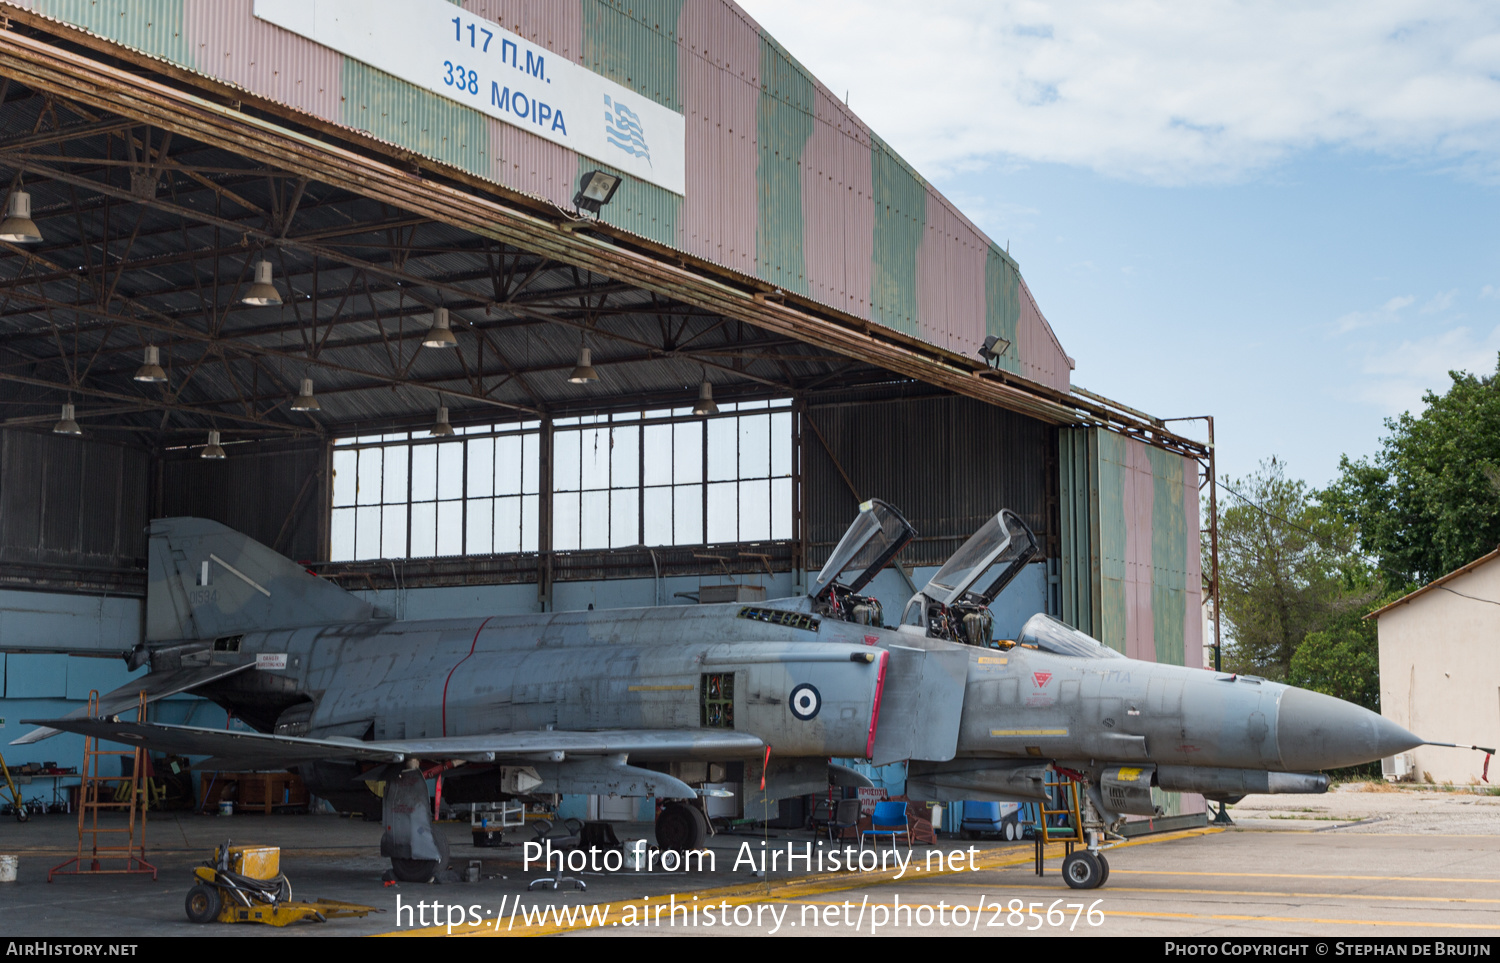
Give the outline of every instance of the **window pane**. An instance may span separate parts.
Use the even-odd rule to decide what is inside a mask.
[[[435,502],[414,504],[411,508],[411,544],[410,551],[411,557],[430,557],[436,554],[436,527],[437,511]]]
[[[677,484],[690,483],[697,483],[702,481],[703,426],[700,422],[674,425],[673,482]]]
[[[585,490],[594,490],[609,488],[609,465],[611,437],[608,429],[589,429],[581,432],[581,487]]]
[[[407,505],[386,505],[382,510],[383,515],[382,528],[381,556],[385,558],[401,558],[407,555],[406,547]],[[405,456],[406,452],[403,448],[400,453]]]
[[[693,485],[674,488],[673,532],[675,544],[703,544],[702,504],[703,492],[702,486]]]
[[[771,448],[771,474],[777,476],[786,476],[791,474],[791,412],[777,412],[771,416],[770,444]]]
[[[764,479],[739,483],[739,540],[744,541],[767,540],[770,536],[770,496],[769,485]]]
[[[469,499],[487,497],[493,494],[494,462],[495,441],[490,438],[472,440],[468,442],[467,465],[467,488],[465,494]]]
[[[706,420],[708,439],[708,481],[731,480],[737,478],[737,458],[738,432],[735,418],[718,418]]]
[[[331,535],[330,556],[332,561],[344,561],[354,559],[354,509],[350,508],[333,509],[331,520]]]
[[[411,490],[411,501],[416,502],[431,501],[437,498],[437,483],[436,479],[437,463],[436,447],[432,445],[418,445],[412,447]],[[413,538],[414,547],[417,543],[414,533]]]
[[[792,535],[792,506],[791,501],[792,484],[790,478],[777,478],[771,482],[771,537],[775,539],[790,539]]]
[[[408,464],[410,447],[403,445],[385,448],[384,468],[383,503],[405,503],[408,499]]]
[[[465,553],[470,555],[489,554],[494,551],[493,510],[493,502],[489,499],[478,499],[470,498],[467,503]],[[472,448],[469,456],[473,457]]]
[[[378,504],[381,500],[383,451],[378,448],[361,449],[359,455],[357,491],[356,503],[360,505]],[[363,551],[362,547],[356,550]]]
[[[495,440],[495,494],[502,495],[519,494],[521,490],[522,464],[522,438],[518,436],[503,436]]]
[[[535,433],[524,436],[523,441],[523,459],[522,492],[526,494],[535,494],[539,492],[539,449],[540,435]]]
[[[560,491],[575,491],[579,489],[580,469],[580,440],[578,431],[559,431],[554,434],[553,457],[554,488]]]
[[[577,549],[579,544],[579,503],[577,494],[556,494],[553,499],[554,513],[552,546],[554,550],[565,551]]]
[[[381,508],[377,507],[361,507],[356,510],[355,559],[367,559],[380,557],[381,540],[380,536]]]
[[[628,489],[617,489],[610,492],[611,509],[610,514],[610,547],[626,547],[640,544],[639,525],[639,488],[632,487]]]
[[[535,495],[530,495],[522,497],[522,535],[521,552],[537,552],[539,543],[538,526],[539,512],[539,497]]]
[[[737,540],[737,483],[730,482],[708,485],[707,528],[707,543],[731,542]]]
[[[651,546],[672,544],[673,540],[672,513],[672,488],[647,488],[644,493],[644,544]]]
[[[332,505],[341,507],[354,504],[357,485],[357,451],[351,449],[335,451],[333,455],[333,465],[334,475],[333,482]]]
[[[770,415],[748,415],[739,418],[739,478],[761,478],[769,475],[770,455]]]
[[[494,499],[494,552],[499,553],[509,553],[521,551],[521,499],[516,497]]]
[[[463,553],[463,501],[445,501],[438,503],[437,522],[437,535],[436,554],[440,556],[458,555]]]
[[[670,484],[672,480],[672,466],[673,460],[672,441],[673,425],[652,425],[645,428],[644,445],[643,484],[648,486]]]
[[[463,482],[464,478],[463,459],[464,442],[450,442],[437,445],[438,451],[438,499],[451,499],[463,497]]]
[[[639,485],[639,459],[640,429],[634,426],[613,428],[612,437],[610,486],[617,489],[629,487],[633,490]],[[632,538],[631,545],[636,542]]]
[[[579,548],[586,549],[605,548],[609,546],[609,491],[584,491],[581,496]]]

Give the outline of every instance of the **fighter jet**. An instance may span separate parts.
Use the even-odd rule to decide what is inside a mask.
[[[430,829],[429,777],[452,803],[565,793],[655,797],[664,802],[655,825],[659,846],[685,850],[702,846],[710,827],[699,800],[715,783],[740,783],[747,815],[770,811],[772,801],[869,781],[830,758],[909,763],[908,794],[927,799],[1042,800],[1049,773],[1062,773],[1086,788],[1082,819],[1089,846],[1069,856],[1063,877],[1077,889],[1101,885],[1109,868],[1101,851],[1126,815],[1154,815],[1151,787],[1223,798],[1253,792],[1321,792],[1328,783],[1316,770],[1367,762],[1423,744],[1424,740],[1359,706],[1262,679],[1130,660],[1048,615],[1034,616],[1013,641],[995,641],[988,606],[1036,552],[1036,539],[1016,515],[1003,510],[981,528],[907,605],[898,626],[886,626],[879,600],[859,593],[916,533],[897,510],[877,499],[866,504],[804,596],[756,604],[715,604],[402,622],[233,530],[199,518],[160,519],[151,523],[146,641],[126,656],[129,666],[152,671],[101,698],[93,718],[84,709],[15,740],[28,743],[63,730],[159,750],[212,757],[202,768],[292,768],[312,792],[349,811],[365,811],[382,790],[382,850],[400,880],[426,880],[449,859],[445,840]],[[132,721],[142,691],[150,701],[189,691],[211,698],[256,732]]]

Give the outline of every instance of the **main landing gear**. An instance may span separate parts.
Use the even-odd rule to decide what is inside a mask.
[[[664,850],[690,851],[702,848],[707,838],[709,827],[707,818],[699,807],[692,804],[674,801],[666,804],[655,820],[657,845]]]

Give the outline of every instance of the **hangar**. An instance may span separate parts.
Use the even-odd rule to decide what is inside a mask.
[[[531,612],[795,594],[818,568],[862,501],[876,495],[902,508],[920,535],[873,588],[890,612],[1000,506],[1015,509],[1040,537],[1042,556],[997,604],[997,631],[1012,634],[1032,611],[1050,611],[1134,658],[1200,664],[1199,488],[1213,451],[1155,418],[1074,385],[1074,363],[1011,259],[732,2],[502,2],[353,4],[367,15],[340,20],[335,0],[40,0],[0,4],[0,166],[10,177],[0,244],[0,642],[4,719],[56,716],[127,677],[115,655],[154,635],[144,610],[146,526],[152,517],[199,516],[231,525],[400,617]],[[77,758],[81,739],[67,736],[7,753],[10,764]],[[212,704],[183,698],[159,706],[162,721],[221,722]]]

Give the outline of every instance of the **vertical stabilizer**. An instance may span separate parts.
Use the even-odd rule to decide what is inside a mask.
[[[150,526],[146,640],[151,641],[210,638],[243,633],[368,620],[376,616],[370,605],[248,537],[213,521],[195,518],[154,519]]]

